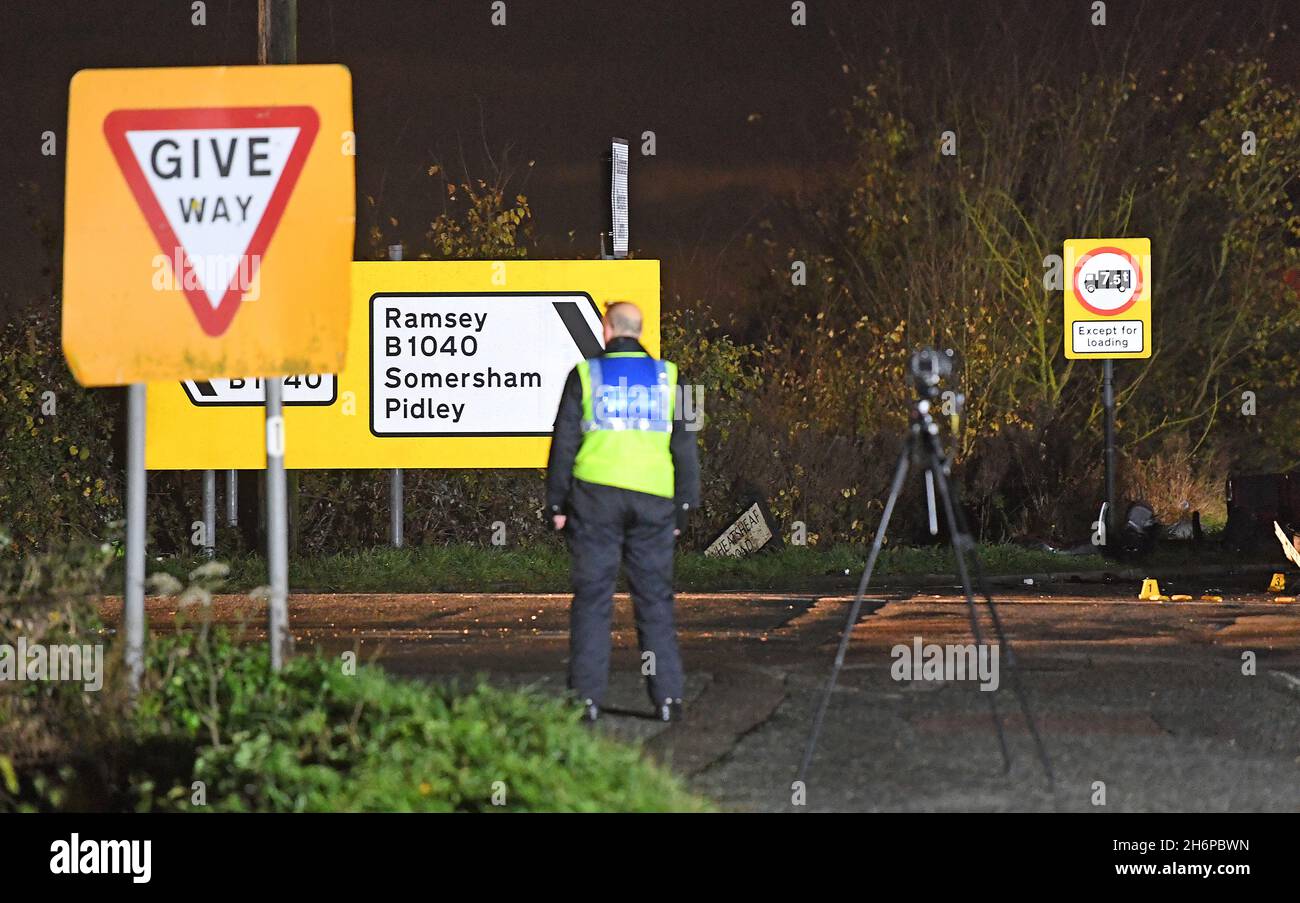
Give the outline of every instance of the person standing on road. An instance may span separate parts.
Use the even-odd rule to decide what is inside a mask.
[[[549,457],[545,517],[554,529],[565,531],[571,553],[574,596],[571,608],[568,686],[584,704],[586,720],[596,721],[608,686],[613,596],[621,563],[629,580],[641,658],[648,668],[648,690],[657,720],[674,721],[681,717],[684,678],[674,622],[673,569],[674,544],[699,500],[699,469],[695,433],[699,423],[686,423],[674,402],[679,378],[675,364],[651,357],[641,345],[642,313],[633,303],[611,301],[603,318],[605,353],[580,363],[569,373],[559,405]]]

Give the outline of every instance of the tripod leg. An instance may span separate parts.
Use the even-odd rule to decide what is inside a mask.
[[[899,456],[889,494],[864,570],[841,637],[832,670],[815,715],[812,728],[798,774],[798,781],[804,782],[838,675],[844,662],[853,627],[856,623],[864,597],[876,564],[893,511],[908,471],[912,447],[912,442],[910,437]]]
[[[1029,731],[1050,791],[1055,792],[1054,771],[1044,743],[1038,730],[1036,722],[1029,707],[1027,697],[1020,682],[1013,648],[1006,634],[978,554],[971,540],[964,511],[955,503],[950,522],[958,533],[967,538],[973,568],[985,605],[989,612],[999,643],[1005,652],[1005,657],[1012,683],[1012,689]]]
[[[977,649],[983,646],[982,633],[979,624],[971,581],[966,562],[965,553],[971,542],[970,538],[958,525],[952,493],[944,472],[944,461],[936,441],[929,442],[927,465],[934,478],[949,527],[951,545],[965,596],[972,633]],[[1010,772],[1011,760],[1004,729],[994,693],[986,693],[1004,766],[1004,772]]]

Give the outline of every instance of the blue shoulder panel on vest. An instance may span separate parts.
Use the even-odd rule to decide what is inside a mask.
[[[646,356],[631,357],[603,357],[590,359],[588,363],[591,383],[593,419],[582,424],[586,431],[598,429],[612,430],[671,431],[671,390],[667,368],[663,361]]]

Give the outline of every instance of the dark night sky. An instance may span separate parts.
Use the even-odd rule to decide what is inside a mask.
[[[707,292],[717,270],[714,261],[737,245],[759,211],[834,153],[835,122],[829,115],[845,88],[827,24],[830,11],[815,9],[808,28],[791,27],[787,2],[547,2],[507,0],[508,26],[492,27],[489,0],[381,0],[300,0],[299,61],[345,63],[353,73],[359,198],[373,194],[413,239],[423,233],[437,200],[425,169],[437,159],[459,172],[462,157],[473,175],[485,173],[484,146],[498,158],[506,146],[537,214],[541,256],[595,256],[602,212],[600,155],[612,135],[635,138],[648,128],[657,133],[658,157],[632,159],[632,241],[637,254],[664,258],[668,291]],[[206,27],[190,25],[190,0],[126,0],[114,2],[0,0],[0,63],[4,70],[4,135],[0,168],[7,199],[20,178],[42,186],[41,210],[60,216],[64,158],[40,156],[40,134],[48,129],[64,136],[68,80],[80,68],[256,63],[256,0],[208,0]],[[43,256],[27,216],[7,203],[0,233],[7,309],[41,294]],[[835,16],[851,17],[853,4],[836,7]],[[366,211],[358,204],[358,233],[364,232]]]
[[[743,237],[779,198],[833,165],[843,151],[832,110],[848,98],[841,46],[868,60],[884,46],[876,32],[885,18],[911,42],[900,51],[950,66],[1009,64],[972,38],[981,26],[1012,36],[1031,19],[1050,14],[1072,23],[1087,21],[1087,0],[869,3],[864,0],[808,0],[808,27],[792,27],[789,0],[637,0],[507,0],[508,26],[492,27],[488,0],[299,0],[301,62],[344,62],[352,71],[358,147],[358,234],[365,233],[365,195],[380,198],[382,215],[399,217],[401,238],[418,238],[438,208],[426,167],[437,159],[458,172],[462,156],[473,176],[485,173],[484,147],[497,155],[508,146],[537,214],[541,256],[594,256],[603,208],[599,157],[611,135],[635,139],[648,128],[657,135],[658,157],[632,159],[632,244],[638,256],[663,258],[666,299],[710,297],[750,265],[740,247]],[[256,0],[207,0],[207,26],[191,26],[191,0],[0,0],[0,123],[0,180],[6,204],[0,222],[1,310],[41,297],[44,257],[14,185],[24,179],[42,186],[39,210],[60,226],[68,80],[77,69],[92,67],[245,64],[256,62]],[[1119,40],[1126,17],[1141,14],[1142,28],[1161,27],[1161,0],[1115,0],[1108,5],[1119,27],[1084,35],[1090,40]],[[60,156],[42,157],[40,135],[50,129],[60,137]],[[1238,20],[1239,4],[1220,4],[1212,14]]]

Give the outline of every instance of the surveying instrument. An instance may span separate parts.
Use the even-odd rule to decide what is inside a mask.
[[[952,372],[951,352],[943,353],[928,347],[917,350],[910,359],[910,372],[917,398],[911,403],[907,435],[895,469],[890,491],[840,640],[831,673],[819,703],[797,778],[806,787],[806,777],[838,676],[888,529],[889,523],[909,471],[914,464],[923,467],[930,534],[937,536],[939,531],[936,495],[943,512],[967,607],[972,635],[977,648],[983,646],[983,633],[977,611],[971,577],[973,571],[1011,678],[1012,688],[1034,744],[1050,790],[1054,792],[1054,777],[1051,764],[1019,680],[1014,656],[989,589],[964,512],[950,480],[950,462],[944,452],[932,411],[941,396],[940,385]],[[994,691],[988,693],[990,711],[1003,761],[1004,774],[1010,771],[1011,759]],[[958,407],[963,402],[960,395],[953,396]]]

